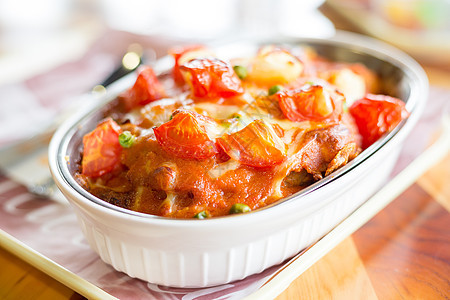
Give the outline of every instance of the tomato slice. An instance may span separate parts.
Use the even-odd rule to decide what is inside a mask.
[[[197,113],[189,111],[181,111],[173,116],[172,120],[169,121],[154,129],[155,136],[162,148],[166,151],[180,158],[193,159],[202,159],[207,158],[213,155],[217,152],[214,142],[209,137],[207,133],[207,126],[214,126],[215,121]]]
[[[200,59],[194,59],[179,67],[187,83],[190,85],[193,96],[200,98],[215,98],[220,97],[227,98],[243,94],[244,91],[242,87],[240,79],[239,79],[231,66],[227,63],[218,59],[211,59],[204,58]]]
[[[382,95],[367,94],[366,97],[356,101],[352,104],[349,110],[356,123],[363,140],[362,145],[363,149],[367,148],[377,140],[384,134],[393,130],[402,120],[407,118],[409,114],[406,109],[403,101],[393,97]]]
[[[120,126],[110,118],[99,124],[94,130],[83,137],[83,144],[84,148],[82,162],[82,174],[91,177],[96,177],[101,176],[111,171],[120,164],[120,155],[122,151],[118,138],[121,132]]]
[[[286,158],[286,147],[285,145],[276,134],[272,126],[265,123],[261,120],[255,120],[240,131],[231,134],[227,134],[217,139],[217,142],[230,157],[246,165],[254,167],[271,167],[281,163]]]
[[[159,81],[151,67],[146,66],[141,69],[139,74],[134,85],[122,96],[124,98],[125,106],[128,111],[134,108],[145,105],[151,102],[162,98],[166,96],[165,90],[162,85]]]
[[[180,70],[180,61],[183,56],[188,56],[190,52],[195,52],[204,50],[206,52],[207,50],[205,46],[201,45],[188,45],[186,46],[182,46],[173,48],[169,50],[169,54],[172,55],[175,61],[174,66],[172,71],[173,77],[176,83],[181,85],[185,82],[182,74]]]
[[[322,121],[326,119],[333,119],[339,116],[341,109],[336,109],[337,99],[333,99],[330,93],[321,86],[317,85],[313,85],[306,88],[288,90],[284,90],[276,93],[275,95],[278,99],[279,105],[284,115],[290,120],[295,122],[312,120],[313,121]],[[338,104],[342,106],[342,102]]]

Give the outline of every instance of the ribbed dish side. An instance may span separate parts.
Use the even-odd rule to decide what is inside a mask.
[[[253,274],[258,273],[271,266],[278,264],[297,253],[318,239],[322,235],[331,229],[330,226],[338,222],[343,212],[352,211],[355,202],[349,197],[342,201],[333,201],[328,206],[300,221],[294,226],[267,237],[267,238],[225,251],[220,251],[213,253],[190,253],[186,254],[182,252],[166,253],[150,250],[139,246],[120,242],[110,236],[105,235],[93,226],[89,226],[81,219],[82,226],[85,230],[86,237],[93,248],[105,262],[110,264],[116,269],[138,278],[154,283],[171,286],[187,287],[216,285],[241,279]]]
[[[185,252],[183,248],[176,249],[172,252],[147,249],[141,245],[121,242],[114,235],[114,231],[102,232],[101,227],[94,223],[99,220],[89,220],[83,216],[83,212],[77,209],[78,219],[85,236],[92,247],[106,263],[111,264],[114,268],[127,274],[150,282],[169,286],[188,287],[208,286],[222,284],[241,279],[264,270],[269,267],[280,263],[316,241],[330,230],[359,206],[373,192],[364,185],[352,183],[346,191],[337,191],[333,196],[334,200],[329,202],[326,206],[291,225],[291,226],[258,240],[229,249],[219,249],[212,251]],[[396,153],[391,153],[389,158],[366,173],[362,174],[370,179],[381,183],[385,173],[396,158]]]

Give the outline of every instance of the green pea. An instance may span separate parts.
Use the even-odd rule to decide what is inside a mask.
[[[233,65],[233,68],[238,77],[242,80],[246,78],[247,76],[247,69],[243,66],[239,65],[235,65],[234,67]]]
[[[202,211],[198,213],[194,216],[194,218],[201,219],[205,219],[210,217],[210,214],[206,211]]]
[[[134,144],[136,137],[129,131],[125,131],[119,135],[119,141],[120,145],[124,148],[129,148]]]
[[[229,212],[231,214],[237,214],[241,213],[250,212],[251,210],[249,206],[245,204],[239,203],[235,203],[231,208]]]
[[[270,87],[268,91],[268,94],[269,96],[274,94],[278,92],[279,91],[283,90],[283,87],[280,85],[275,85],[271,87]]]

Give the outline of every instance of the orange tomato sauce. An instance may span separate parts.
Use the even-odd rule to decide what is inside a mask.
[[[176,69],[158,79],[153,76],[150,83],[140,77],[134,86],[120,95],[115,121],[120,127],[120,133],[127,132],[133,137],[130,144],[114,149],[113,153],[119,153],[120,159],[111,170],[111,160],[93,161],[86,153],[112,153],[106,144],[85,142],[79,171],[75,177],[88,192],[109,203],[138,212],[173,218],[192,218],[203,212],[208,217],[228,215],[235,204],[245,204],[252,211],[294,194],[344,165],[361,151],[361,142],[355,122],[346,108],[348,104],[346,86],[341,87],[333,85],[349,78],[359,84],[365,84],[366,92],[375,90],[376,76],[372,71],[360,65],[331,63],[311,53],[298,58],[286,51],[276,52],[271,48],[255,58],[238,62],[251,72],[253,63],[260,71],[273,66],[264,60],[269,55],[280,63],[289,77],[283,78],[282,68],[275,79],[270,78],[270,72],[249,75],[248,79],[236,76],[230,63],[204,59],[175,65]],[[272,95],[267,91],[274,83],[290,93],[280,92]],[[88,135],[101,141],[102,132],[96,129]],[[322,86],[313,94],[304,92],[316,85]],[[90,173],[86,172],[85,165],[95,169]],[[99,149],[85,149],[91,145],[98,145]],[[177,52],[176,59],[182,58],[183,52]],[[343,69],[348,70],[344,75],[340,75]],[[150,91],[156,85],[157,91]]]

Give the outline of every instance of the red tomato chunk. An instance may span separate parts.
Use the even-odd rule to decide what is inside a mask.
[[[260,120],[256,120],[241,130],[230,135],[226,134],[217,140],[218,143],[230,157],[246,165],[256,167],[271,167],[280,163],[285,159],[286,148],[284,144],[269,125]]]
[[[180,70],[180,58],[186,54],[190,52],[199,50],[206,49],[203,45],[190,45],[182,47],[177,47],[170,50],[169,52],[173,57],[175,61],[172,73],[174,80],[177,84],[181,84],[185,83],[183,76]]]
[[[82,161],[82,174],[87,176],[94,177],[101,176],[113,170],[116,166],[120,165],[120,156],[122,149],[118,138],[122,130],[119,125],[110,118],[99,124],[94,130],[83,137],[83,143],[84,149]]]
[[[409,114],[405,108],[404,102],[396,98],[384,95],[378,95],[368,94],[365,98],[355,101],[349,109],[351,114],[355,120],[359,131],[363,139],[362,144],[363,149],[367,148],[380,138],[384,134],[394,129],[402,120],[407,118]]]
[[[309,120],[316,121],[322,121],[326,119],[338,119],[340,114],[342,113],[342,102],[335,98],[335,99],[321,86],[315,85],[308,88],[280,91],[275,94],[278,100],[280,108],[285,116],[290,120],[296,122]]]
[[[212,98],[221,97],[226,98],[236,96],[244,93],[241,82],[230,65],[222,60],[216,59],[194,59],[179,67],[186,81],[190,86],[194,97],[203,98]]]
[[[214,142],[208,137],[206,129],[207,126],[214,126],[215,121],[197,113],[189,111],[183,111],[178,113],[168,122],[154,129],[154,132],[157,139],[162,148],[178,157],[192,159],[203,159],[214,155],[217,151]]]
[[[166,94],[162,85],[159,81],[151,67],[146,66],[141,69],[136,81],[132,88],[127,91],[123,96],[125,104],[125,106],[128,111],[134,108],[138,107],[143,106],[151,102],[162,98],[166,96]]]

